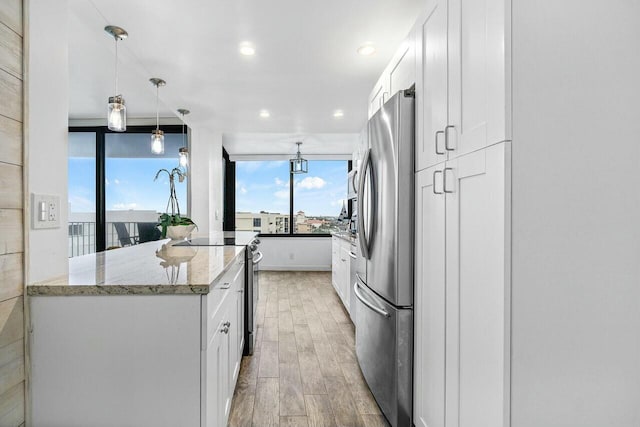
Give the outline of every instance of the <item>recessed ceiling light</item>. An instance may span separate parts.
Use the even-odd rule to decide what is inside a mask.
[[[375,47],[371,44],[364,44],[357,49],[358,54],[365,56],[369,56],[374,54],[376,51]]]
[[[333,114],[334,117],[336,118],[340,118],[344,116],[344,112],[341,110],[336,110]]]
[[[261,110],[259,114],[261,118],[266,118],[270,117],[270,114],[268,110]]]
[[[242,55],[247,56],[251,56],[255,54],[255,48],[251,43],[247,42],[244,42],[240,44],[239,51]]]

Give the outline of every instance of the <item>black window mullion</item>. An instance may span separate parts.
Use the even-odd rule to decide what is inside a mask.
[[[101,129],[96,130],[96,219],[95,242],[96,248],[96,252],[100,252],[106,250],[106,201],[105,184],[106,180],[105,163],[105,132]]]
[[[289,230],[289,234],[292,235],[294,234],[294,223],[293,219],[294,207],[294,185],[293,178],[294,174],[290,171],[290,204],[290,217],[289,221],[290,225]]]

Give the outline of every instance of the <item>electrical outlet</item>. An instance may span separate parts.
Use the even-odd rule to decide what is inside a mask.
[[[59,218],[60,196],[31,194],[32,218],[32,229],[44,229],[59,228],[60,226]]]

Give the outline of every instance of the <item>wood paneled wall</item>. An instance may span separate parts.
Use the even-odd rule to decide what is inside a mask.
[[[24,284],[24,246],[23,213],[24,188],[23,175],[23,0],[1,0],[0,5],[0,100],[0,183],[0,426],[20,426],[24,424],[25,416],[25,377],[23,296]]]

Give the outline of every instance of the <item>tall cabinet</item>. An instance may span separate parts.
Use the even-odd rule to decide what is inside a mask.
[[[640,57],[620,53],[640,50],[640,28],[632,17],[640,16],[640,3],[614,0],[605,7],[593,0],[538,3],[525,0],[429,0],[411,33],[415,46],[416,119],[416,229],[414,363],[414,425],[421,427],[547,427],[615,425],[628,427],[640,425],[640,342],[637,338],[640,327],[640,269],[636,268],[640,253],[640,194],[635,183],[640,182],[640,125],[637,101],[640,96]]]

